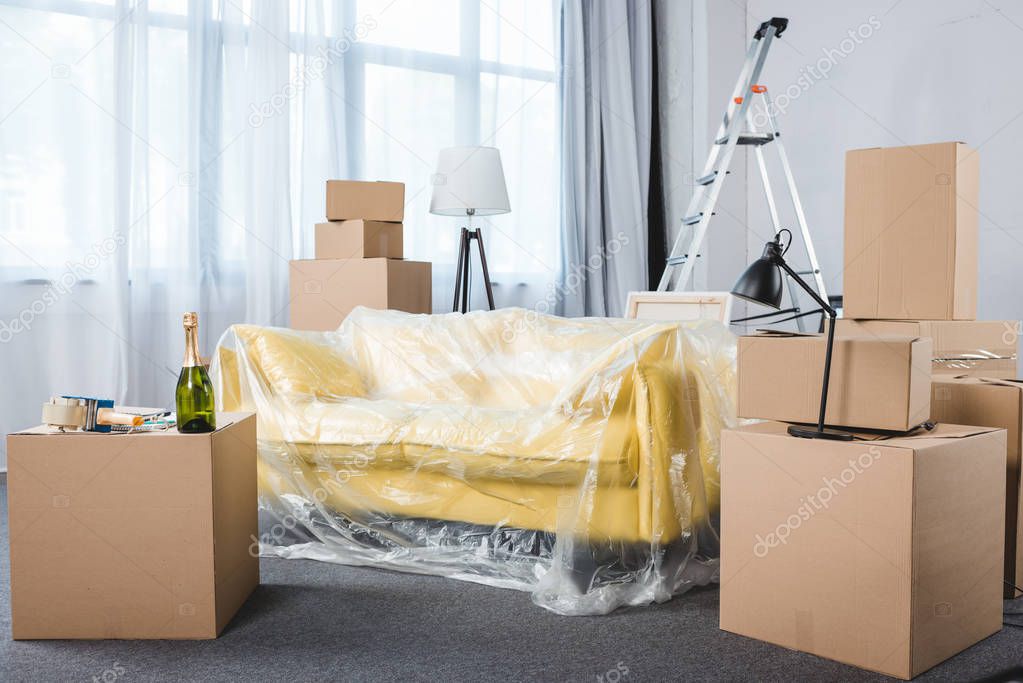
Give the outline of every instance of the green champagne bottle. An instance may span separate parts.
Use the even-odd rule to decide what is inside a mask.
[[[211,432],[216,429],[216,420],[213,387],[206,369],[202,364],[198,348],[197,314],[194,312],[184,313],[183,323],[185,334],[185,351],[183,364],[176,388],[175,400],[177,428],[180,433],[200,433]]]

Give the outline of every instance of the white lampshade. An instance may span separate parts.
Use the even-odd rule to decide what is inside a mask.
[[[464,216],[471,212],[478,216],[501,214],[511,212],[499,149],[491,147],[452,147],[440,151],[433,186],[430,212],[437,215]]]

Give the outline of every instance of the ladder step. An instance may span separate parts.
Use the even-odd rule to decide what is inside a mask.
[[[701,185],[707,185],[711,184],[718,175],[718,171],[713,171],[713,172],[704,176],[700,177],[696,179],[696,184]],[[725,171],[726,175],[730,173],[730,171]]]
[[[806,270],[796,271],[797,276],[798,275],[813,275],[817,273],[817,272],[818,271],[810,269],[812,270]]]
[[[737,142],[738,145],[754,145],[759,146],[771,142],[776,136],[772,133],[740,133]],[[727,144],[728,140],[727,136],[716,139],[714,144],[721,145]]]
[[[667,266],[676,266],[684,264],[688,259],[688,255],[684,255],[680,256],[670,257],[666,259]]]
[[[684,226],[693,225],[699,223],[705,213],[700,212],[699,213],[686,217],[682,219],[682,225]],[[716,215],[716,212],[712,212],[711,216],[712,215]]]

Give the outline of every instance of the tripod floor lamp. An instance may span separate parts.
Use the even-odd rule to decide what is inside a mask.
[[[461,229],[454,290],[453,311],[467,312],[470,304],[469,284],[471,267],[471,247],[473,240],[477,244],[484,284],[490,310],[495,308],[493,293],[488,270],[481,228],[472,226],[473,217],[502,214],[511,212],[499,150],[492,147],[454,147],[441,150],[434,178],[430,212],[437,215],[466,217],[469,224]]]

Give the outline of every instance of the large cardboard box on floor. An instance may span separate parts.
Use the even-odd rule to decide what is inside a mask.
[[[979,154],[962,143],[952,142],[901,147],[851,150],[846,155],[844,275],[843,307],[848,318],[925,319],[971,320],[976,317],[977,294]]]
[[[334,221],[316,224],[315,229],[314,253],[316,259],[335,259],[384,258],[401,259],[403,255],[403,224],[399,223],[358,219],[356,220]]]
[[[290,322],[292,328],[304,330],[335,330],[352,309],[360,305],[380,309],[394,309],[414,313],[432,313],[432,274],[431,263],[381,258],[361,259],[328,259],[292,260],[290,266]]]
[[[907,431],[928,420],[930,416],[931,343],[928,338],[905,337],[855,338],[836,336],[833,354],[825,424],[864,429]],[[827,336],[784,332],[762,332],[740,337],[738,343],[738,415],[743,418],[766,419],[813,424],[818,418]]]
[[[872,441],[830,441],[787,436],[783,423],[767,422],[722,432],[722,461],[720,627],[725,630],[904,679],[915,676],[1001,629],[1006,431],[944,424],[919,435]]]
[[[1008,584],[1023,588],[1023,527],[1023,497],[1021,493],[1021,453],[1023,449],[1023,382],[970,378],[936,378],[932,385],[932,420],[943,422],[964,423],[1005,429],[1007,433],[1007,463],[1005,483],[1006,496],[1005,539],[1005,598],[1020,597],[1023,593],[1016,591]]]
[[[218,414],[216,432],[186,436],[175,431],[132,434],[55,433],[45,426],[7,436],[10,537],[12,635],[17,639],[215,639],[260,581],[258,556],[249,549],[257,535],[256,420],[252,414]]]
[[[836,334],[848,336],[881,337],[895,335],[906,335],[932,338],[932,374],[937,375],[968,375],[1002,378],[1015,378],[1017,370],[1017,348],[1019,321],[933,320],[879,320],[842,318],[836,321]]]
[[[326,218],[331,221],[358,219],[394,222],[402,222],[404,217],[404,184],[397,182],[374,181],[328,180],[326,184]]]

